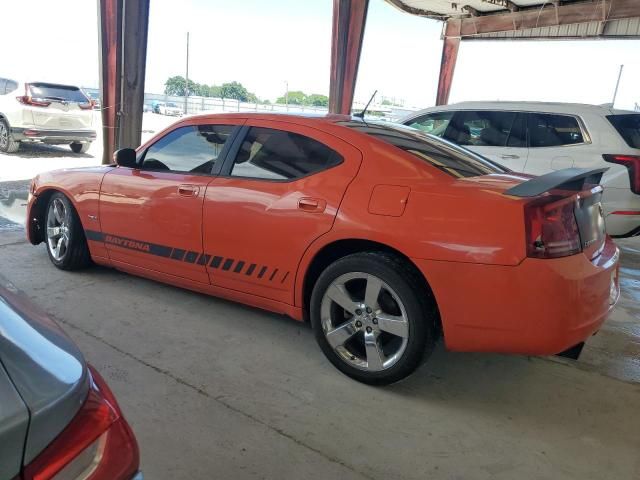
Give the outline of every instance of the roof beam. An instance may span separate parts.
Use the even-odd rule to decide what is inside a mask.
[[[596,21],[602,23],[612,20],[640,17],[640,0],[593,0],[554,6],[553,4],[546,4],[538,8],[495,14],[488,14],[471,18],[449,19],[444,30],[443,37],[472,37],[480,34],[515,31],[535,28],[584,23]]]

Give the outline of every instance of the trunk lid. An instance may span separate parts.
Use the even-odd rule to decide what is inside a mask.
[[[93,124],[93,114],[90,100],[78,87],[72,86],[39,82],[26,83],[26,94],[35,100],[42,101],[43,106],[36,106],[31,109],[35,126],[47,129],[64,130],[90,129]]]
[[[64,429],[77,413],[86,398],[89,388],[89,380],[86,364],[82,355],[76,346],[48,316],[37,308],[7,280],[0,276],[0,361],[15,388],[30,413],[29,427],[26,441],[19,445],[24,446],[24,464],[29,463]],[[4,409],[0,403],[0,413]]]
[[[593,259],[601,253],[606,241],[606,232],[602,201],[603,188],[599,185],[602,175],[608,169],[589,169],[572,168],[552,172],[546,175],[534,176],[516,173],[502,174],[495,174],[466,178],[462,181],[475,184],[485,189],[506,195],[530,200],[525,203],[543,202],[547,199],[550,201],[572,199],[573,205],[573,212],[578,231],[581,250],[588,258]]]

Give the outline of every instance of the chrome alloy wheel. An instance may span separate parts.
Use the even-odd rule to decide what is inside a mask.
[[[47,226],[46,231],[48,248],[51,254],[56,261],[60,261],[67,252],[69,243],[69,213],[60,198],[56,198],[50,203],[47,215]]]
[[[328,343],[343,361],[352,366],[365,371],[380,371],[388,369],[398,362],[406,349],[410,333],[407,313],[399,297],[393,289],[379,278],[371,274],[360,272],[352,272],[340,276],[333,281],[323,296],[320,315],[323,332]]]
[[[7,128],[4,122],[0,122],[0,149],[3,149],[2,150],[6,149],[9,141],[9,133]]]

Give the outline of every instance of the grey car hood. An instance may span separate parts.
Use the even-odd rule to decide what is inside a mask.
[[[24,445],[27,432],[29,417],[27,409],[1,363],[0,364],[0,479],[6,479],[13,478],[19,474],[22,462],[22,446]]]
[[[30,419],[26,442],[14,445],[21,450],[24,444],[24,463],[28,464],[67,426],[85,401],[89,387],[89,376],[85,360],[76,346],[46,314],[37,308],[7,280],[0,276],[0,361],[29,412]],[[0,408],[0,423],[4,408]],[[5,443],[0,436],[0,444]],[[4,463],[0,455],[0,464]]]

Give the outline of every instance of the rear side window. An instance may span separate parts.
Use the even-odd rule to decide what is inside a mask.
[[[530,148],[543,147],[550,147],[577,144],[584,143],[583,135],[578,121],[575,117],[566,115],[559,115],[540,113],[529,113],[528,116],[530,143]]]
[[[29,86],[31,96],[35,98],[40,98],[44,99],[80,103],[88,103],[88,98],[77,87],[71,86],[53,84],[43,83],[31,83]]]
[[[310,175],[335,166],[342,162],[342,156],[323,144],[306,136],[291,132],[259,127],[251,127],[237,155],[231,171],[231,176],[278,180],[292,180]]]
[[[417,130],[406,126],[367,122],[350,121],[339,123],[401,149],[445,172],[456,177],[469,177],[485,175],[495,173],[505,173],[510,170],[468,150],[461,148],[454,144],[436,137],[424,134]]]
[[[615,115],[607,116],[607,118],[630,147],[635,148],[640,148],[640,114],[624,114],[620,115]]]
[[[453,110],[448,112],[440,112],[432,113],[419,117],[408,122],[406,125],[432,135],[442,137],[447,129],[447,128],[454,114]]]
[[[460,145],[503,147],[526,147],[526,135],[523,123],[523,115],[517,112],[501,111],[460,111],[455,114],[453,122],[446,131],[444,138]]]
[[[3,78],[0,78],[0,95],[4,95],[6,93],[5,88],[7,80]]]
[[[148,148],[144,156],[141,169],[145,170],[208,174],[212,171],[224,146],[235,127],[230,125],[200,125],[198,126],[187,126],[176,129],[170,132]]]

